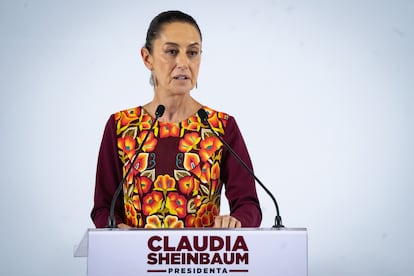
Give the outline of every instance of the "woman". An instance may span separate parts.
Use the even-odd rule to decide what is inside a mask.
[[[209,124],[241,157],[251,168],[251,162],[244,142],[234,118],[224,113],[216,111],[199,103],[190,95],[190,91],[196,87],[202,52],[202,35],[196,21],[190,16],[179,11],[168,11],[160,14],[153,19],[148,29],[145,46],[141,49],[142,60],[151,73],[150,81],[154,87],[154,96],[152,101],[142,106],[118,112],[110,116],[105,128],[98,160],[94,204],[91,216],[97,228],[107,226],[111,201],[115,191],[134,159],[134,155],[138,154],[123,186],[123,200],[119,197],[115,209],[116,224],[120,228],[136,227],[150,228],[215,227],[219,228],[258,227],[261,222],[261,211],[256,192],[254,180],[226,149],[207,124],[203,124],[197,112],[202,108],[207,112]],[[220,194],[224,184],[230,208],[230,215],[220,215]],[[166,109],[161,117],[156,116],[156,110],[161,103]],[[148,135],[140,151],[136,150]]]

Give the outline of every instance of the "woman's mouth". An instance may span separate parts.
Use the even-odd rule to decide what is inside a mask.
[[[177,80],[186,80],[190,78],[185,75],[178,75],[173,77],[173,78]]]

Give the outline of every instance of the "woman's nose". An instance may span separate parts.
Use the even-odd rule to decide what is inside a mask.
[[[186,54],[182,52],[178,54],[176,59],[177,65],[177,67],[182,68],[187,68],[188,66],[189,59],[188,58]]]

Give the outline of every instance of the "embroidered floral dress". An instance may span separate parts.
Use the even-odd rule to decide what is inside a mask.
[[[118,200],[116,207],[116,219],[118,224],[122,222],[134,227],[148,228],[212,227],[214,222],[214,217],[220,214],[220,200],[223,183],[226,187],[226,195],[229,201],[231,215],[239,219],[244,227],[260,226],[261,212],[256,193],[254,180],[227,151],[221,142],[196,114],[179,123],[171,123],[157,122],[151,130],[154,119],[141,106],[119,112],[111,116],[106,126],[99,154],[95,192],[95,202],[91,217],[97,227],[106,227],[112,197],[117,186],[131,165],[131,161],[148,131],[148,137],[143,145],[124,184],[123,197]],[[250,167],[251,163],[246,147],[234,118],[224,113],[215,111],[207,107],[203,107],[208,114],[209,122],[216,132],[224,138]]]

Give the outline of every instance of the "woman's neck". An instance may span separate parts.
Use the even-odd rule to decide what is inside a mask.
[[[202,106],[202,105],[190,96],[174,96],[160,99],[155,96],[152,101],[142,107],[153,116],[155,115],[155,111],[157,106],[161,104],[165,106],[165,111],[163,115],[158,121],[165,122],[180,122],[195,114]]]

